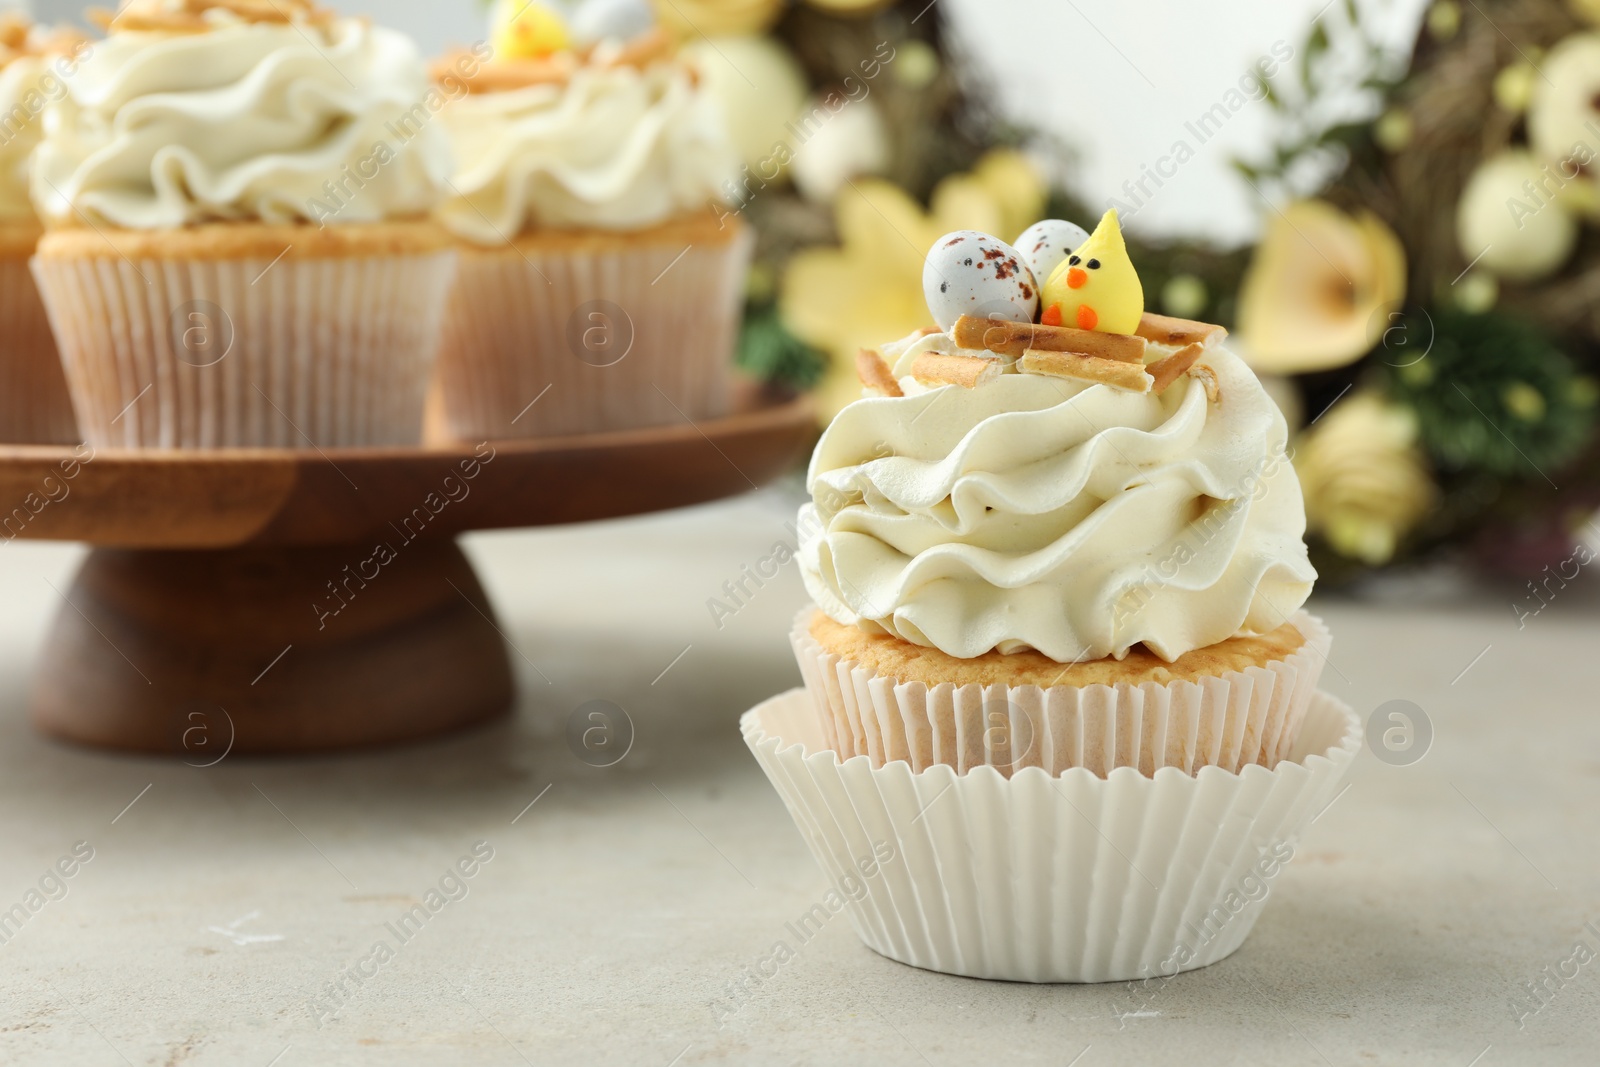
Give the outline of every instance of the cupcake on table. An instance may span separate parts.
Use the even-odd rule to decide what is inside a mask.
[[[1361,742],[1359,720],[1316,688],[1331,637],[1302,607],[1316,578],[1303,541],[1305,514],[1281,413],[1217,326],[1145,314],[1142,287],[1111,211],[1092,234],[1062,219],[1038,223],[1011,245],[988,233],[956,232],[939,239],[924,262],[931,326],[858,357],[865,396],[838,414],[816,447],[800,520],[802,577],[816,605],[798,615],[791,637],[807,687],[751,710],[741,722],[745,737],[829,876],[867,886],[852,896],[851,917],[869,947],[909,964],[971,976],[1037,981],[1101,981],[1167,975],[1216,961],[1240,946],[1297,837],[1335,790]],[[860,878],[861,857],[878,856],[878,874]]]
[[[1303,542],[1304,510],[1281,413],[1217,327],[1144,314],[1142,289],[1112,212],[1092,235],[1060,220],[1038,224],[1012,246],[975,231],[946,235],[927,256],[924,287],[936,327],[859,356],[872,397],[846,407],[822,436],[808,474],[814,502],[801,513],[803,579],[818,607],[802,614],[794,645],[837,752],[928,765],[1093,769],[1273,765],[1291,746],[1326,656],[1327,632],[1301,609],[1315,577]],[[1032,746],[1024,754],[986,746],[985,708],[998,700],[1025,715]]]
[[[729,411],[733,354],[751,242],[747,229],[721,205],[739,165],[720,111],[655,22],[647,0],[587,0],[577,3],[505,0],[495,7],[491,59],[478,65],[468,52],[443,58],[434,70],[442,86],[462,82],[468,93],[442,113],[459,168],[438,217],[461,241],[461,268],[440,357],[440,380],[448,428],[457,437],[526,437],[622,429],[719,416]]]
[[[47,101],[58,96],[91,47],[86,36],[70,30],[48,30],[34,26],[26,16],[16,12],[0,13],[0,441],[11,443],[73,443],[80,440],[54,338],[28,265],[43,231],[29,196],[29,166],[43,128],[41,113]]]
[[[106,33],[49,108],[32,175],[32,199],[47,228],[34,263],[82,429],[94,445],[155,448],[312,447],[416,444],[455,262],[448,236],[430,219],[451,170],[448,144],[422,104],[431,90],[418,51],[406,37],[361,19],[340,17],[308,0],[127,0],[116,13],[97,16]]]

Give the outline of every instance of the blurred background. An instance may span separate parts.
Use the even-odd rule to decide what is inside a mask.
[[[824,420],[858,393],[853,354],[924,324],[920,253],[950,229],[982,229],[1010,241],[1038,217],[1065,217],[1090,227],[1108,206],[1121,212],[1152,310],[1223,323],[1285,411],[1306,496],[1311,539],[1325,590],[1418,571],[1493,575],[1534,586],[1570,580],[1593,553],[1600,486],[1595,440],[1600,356],[1600,188],[1591,165],[1600,148],[1600,0],[1247,0],[1147,8],[1102,0],[655,0],[661,20],[679,36],[726,109],[748,170],[734,196],[761,236],[739,359],[753,378],[816,391]],[[483,38],[487,11],[474,0],[389,0],[377,17],[412,34],[428,54]],[[37,0],[37,16],[68,18],[78,0]],[[337,0],[334,6],[361,12],[366,0]]]
[[[1276,41],[1297,43],[1327,0],[1227,0],[1207,5],[1172,5],[1156,19],[1137,6],[1105,0],[938,0],[928,17],[941,12],[951,25],[950,48],[982,70],[997,94],[993,103],[1011,119],[1057,136],[1079,153],[1081,166],[1066,178],[1087,195],[1114,189],[1170,147],[1170,134],[1186,121],[1202,87],[1215,86],[1208,96],[1216,97]],[[1245,112],[1210,144],[1174,188],[1177,193],[1153,204],[1136,225],[1152,233],[1177,233],[1239,241],[1258,231],[1260,204],[1231,177],[1228,155],[1259,145],[1269,129],[1267,113]],[[328,6],[376,18],[413,36],[429,54],[484,37],[486,14],[481,0],[329,0]],[[677,13],[663,0],[668,18],[679,13],[713,35],[728,28],[752,28],[766,22],[763,12],[782,10],[783,2],[677,0]],[[1372,7],[1372,29],[1397,50],[1407,49],[1424,5],[1423,0],[1387,0]],[[78,0],[33,0],[35,16],[52,21],[76,19],[85,6]],[[926,1],[904,5],[913,17]],[[834,3],[833,10],[870,6]],[[1116,51],[1137,59],[1142,73]]]
[[[1595,902],[1600,735],[1582,679],[1600,631],[1600,595],[1579,574],[1594,557],[1600,492],[1600,0],[653,0],[725,107],[749,170],[736,207],[760,235],[738,359],[756,381],[815,390],[821,420],[859,392],[854,355],[924,325],[923,254],[943,232],[972,227],[1012,240],[1041,216],[1093,224],[1109,206],[1121,211],[1151,311],[1223,323],[1285,411],[1320,577],[1314,607],[1338,637],[1322,683],[1367,722],[1367,750],[1273,895],[1250,945],[1233,960],[1165,987],[1155,1011],[1120,986],[1057,989],[965,981],[887,964],[836,922],[725,1025],[710,1014],[826,887],[734,725],[740,711],[799,681],[785,637],[806,597],[795,564],[746,588],[755,569],[792,541],[802,479],[694,509],[573,526],[475,533],[463,539],[507,644],[519,694],[515,717],[424,746],[312,759],[215,758],[204,730],[181,764],[57,745],[31,729],[24,710],[52,613],[68,619],[83,547],[18,542],[0,556],[0,815],[2,909],[81,836],[104,855],[7,950],[0,1063],[367,1064],[482,1063],[945,1062],[1006,1051],[1015,1062],[1531,1064],[1592,1063],[1600,984],[1571,970],[1600,932]],[[488,873],[328,1028],[305,1013],[482,832],[500,851]],[[484,38],[488,12],[477,0],[327,0],[410,32],[428,55]],[[601,701],[626,725],[621,763],[591,763],[588,709]],[[82,0],[33,0],[40,19],[75,18]]]

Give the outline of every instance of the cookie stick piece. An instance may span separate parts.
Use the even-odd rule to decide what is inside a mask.
[[[1143,363],[1147,341],[1140,337],[982,318],[962,315],[952,331],[956,345],[969,350],[984,350],[1016,357],[1030,350],[1070,352],[1128,363]]]
[[[1227,330],[1217,325],[1159,315],[1147,312],[1143,315],[1136,334],[1150,342],[1166,345],[1181,346],[1198,343],[1207,349],[1227,336]]]
[[[879,353],[872,349],[864,348],[858,351],[856,359],[856,369],[863,386],[881,396],[894,397],[902,397],[903,393],[898,381]]]
[[[1018,365],[1023,373],[1037,374],[1088,381],[1109,385],[1139,393],[1149,393],[1153,380],[1142,365],[1067,352],[1027,350]]]
[[[932,353],[925,353],[916,357],[912,365],[912,376],[920,383],[931,385],[956,385],[968,389],[974,389],[995,380],[1002,372],[1001,361],[978,357]]]
[[[1198,364],[1190,370],[1190,376],[1202,382],[1211,403],[1220,403],[1221,397],[1219,377],[1214,369],[1206,364]]]
[[[1154,379],[1153,389],[1158,395],[1162,393],[1180,377],[1189,370],[1206,350],[1206,345],[1199,343],[1193,343],[1173,354],[1145,367]]]

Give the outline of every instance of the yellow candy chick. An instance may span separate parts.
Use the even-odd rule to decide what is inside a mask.
[[[1144,295],[1140,280],[1127,252],[1117,213],[1114,209],[1107,211],[1089,239],[1056,268],[1044,285],[1041,293],[1042,323],[1117,334],[1133,334],[1139,325],[1144,309]]]
[[[503,59],[530,59],[541,58],[570,49],[571,42],[566,23],[561,14],[537,0],[501,0],[494,11],[492,43],[496,57]]]

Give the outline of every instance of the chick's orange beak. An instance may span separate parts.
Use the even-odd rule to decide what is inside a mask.
[[[1087,272],[1081,268],[1070,268],[1068,273],[1067,280],[1069,288],[1075,290],[1084,286],[1088,279]]]

